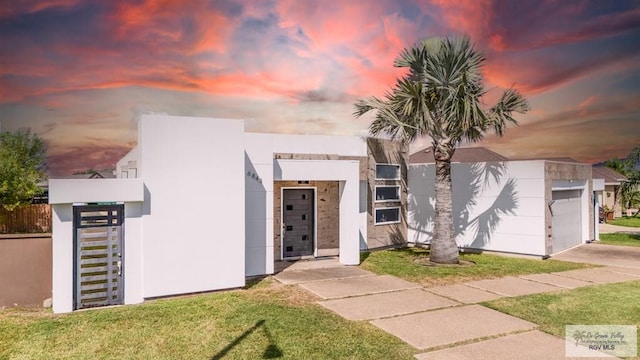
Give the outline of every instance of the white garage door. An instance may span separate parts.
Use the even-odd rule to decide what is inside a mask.
[[[553,191],[552,196],[553,202],[551,206],[552,216],[552,225],[553,253],[567,249],[582,243],[581,202],[581,190],[564,190],[560,191]]]

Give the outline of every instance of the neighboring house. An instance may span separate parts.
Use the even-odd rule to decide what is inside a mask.
[[[458,245],[464,249],[485,250],[543,256],[543,258],[596,238],[595,219],[597,215],[592,206],[592,186],[591,165],[577,163],[571,159],[549,160],[511,160],[484,148],[461,148],[456,150],[452,162],[452,178],[454,229]],[[428,149],[411,154],[408,175],[409,196],[408,205],[409,241],[415,243],[429,243],[433,237],[435,164],[432,153]]]
[[[603,165],[594,165],[592,169],[594,179],[604,179],[604,190],[599,192],[598,193],[598,202],[602,207],[606,207],[613,212],[613,217],[617,218],[622,216],[622,208],[620,188],[623,182],[627,180],[625,176]]]
[[[337,255],[342,264],[359,265],[361,250],[400,246],[410,242],[421,243],[430,241],[433,215],[433,163],[409,164],[408,147],[394,141],[362,137],[245,133],[243,120],[143,115],[138,125],[138,145],[117,163],[117,179],[52,179],[49,183],[49,200],[53,208],[53,311],[58,313],[96,306],[139,303],[156,297],[242,287],[246,277],[273,274],[275,261]],[[464,247],[545,256],[593,239],[590,165],[547,161],[511,161],[488,150],[471,151],[459,148],[455,154],[474,161],[454,163],[454,207],[459,243]]]

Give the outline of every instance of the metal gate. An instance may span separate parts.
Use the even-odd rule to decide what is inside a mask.
[[[88,205],[86,206],[74,206],[74,279],[74,309],[80,309],[101,306],[123,304],[123,245],[124,205]]]

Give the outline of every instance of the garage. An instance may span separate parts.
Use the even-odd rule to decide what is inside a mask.
[[[582,244],[582,211],[581,206],[582,202],[581,195],[582,190],[556,190],[552,192],[551,212],[552,218],[552,226],[553,254],[561,251]]]

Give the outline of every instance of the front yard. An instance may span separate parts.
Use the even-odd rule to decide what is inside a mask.
[[[608,221],[607,223],[613,225],[629,227],[640,227],[640,217],[629,217],[623,216],[623,217]]]
[[[48,310],[7,309],[0,311],[0,359],[241,359],[281,358],[286,359],[412,359],[415,349],[368,323],[347,321],[315,304],[316,298],[295,286],[285,286],[267,279],[246,290],[232,291],[153,301],[145,304],[79,312],[63,315],[54,315]]]
[[[616,233],[611,234],[601,234],[599,242],[603,244],[613,245],[632,246],[640,247],[640,234]]]
[[[500,299],[481,304],[499,311],[530,321],[539,325],[541,330],[564,339],[565,333],[565,325],[635,325],[640,327],[640,281],[633,281],[621,283],[591,286],[555,293],[548,293]],[[640,335],[638,339],[638,349],[640,349]]]
[[[269,278],[251,283],[246,289],[151,301],[144,304],[84,311],[55,316],[47,309],[0,309],[0,359],[106,359],[119,358],[142,359],[254,359],[262,358],[303,359],[412,359],[417,350],[366,322],[348,321],[316,304],[319,299],[297,286],[283,285]],[[594,286],[561,292],[500,299],[483,305],[540,324],[542,330],[563,338],[565,324],[640,324],[640,308],[636,300],[640,297],[640,281]],[[414,248],[364,253],[362,268],[381,274],[390,274],[425,285],[444,284],[512,275],[555,272],[590,267],[590,265],[550,260],[525,259],[485,254],[463,254],[461,258],[476,265],[461,267],[435,267],[418,265],[412,260],[428,255],[428,250]]]

